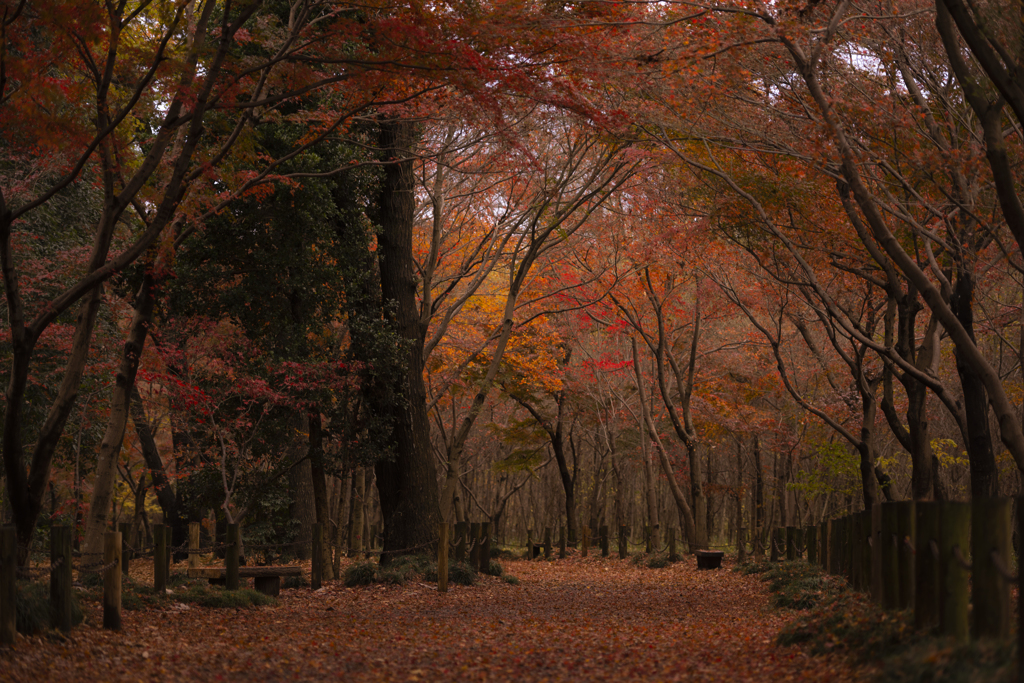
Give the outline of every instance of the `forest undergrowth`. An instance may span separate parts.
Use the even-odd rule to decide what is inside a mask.
[[[325,680],[343,677],[347,681],[781,681],[786,680],[845,681],[858,679],[846,658],[832,654],[812,655],[807,647],[778,645],[777,637],[794,613],[773,608],[771,595],[758,577],[727,570],[697,571],[692,557],[655,570],[627,560],[571,557],[557,562],[503,561],[504,577],[480,575],[471,586],[453,585],[448,594],[438,594],[435,585],[419,579],[352,587],[335,580],[316,592],[306,588],[284,589],[274,605],[219,609],[175,601],[173,593],[149,607],[124,612],[123,632],[102,631],[100,604],[84,597],[85,622],[65,637],[52,633],[19,638],[14,648],[0,651],[0,681],[250,680],[255,681]]]
[[[790,614],[789,622],[780,632],[775,641],[781,646],[802,646],[811,656],[834,655],[844,657],[850,666],[862,673],[865,679],[879,683],[1009,683],[1016,680],[1016,643],[986,640],[963,643],[914,628],[912,609],[900,612],[882,610],[866,595],[852,590],[844,578],[826,575],[817,567],[801,561],[776,563],[752,563],[736,566],[738,572],[753,576],[760,576],[772,594],[773,604],[784,614]]]

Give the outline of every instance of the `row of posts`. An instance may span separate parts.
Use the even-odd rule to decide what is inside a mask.
[[[580,555],[588,558],[592,539],[596,539],[603,558],[611,555],[610,542],[610,527],[602,525],[596,530],[596,534],[588,527],[582,527],[580,546]],[[542,551],[545,559],[550,559],[552,554],[552,528],[546,527],[543,532],[543,539],[541,543],[534,543],[531,529],[527,531],[527,557],[532,560],[540,557]],[[621,525],[618,532],[618,559],[625,559],[629,556],[628,545],[630,530],[629,526]],[[678,559],[676,530],[673,526],[666,530],[669,558],[674,561]],[[558,548],[559,558],[563,560],[566,556],[567,539],[565,526],[560,526],[559,531]],[[653,534],[650,527],[645,527],[644,532],[646,553],[657,551],[653,546]],[[570,539],[567,544],[575,546],[575,542]]]
[[[50,534],[50,585],[51,627],[67,632],[72,629],[72,591],[73,573],[72,528],[67,526],[52,526]],[[122,581],[132,555],[131,549],[126,545],[127,533],[126,525],[122,524],[119,531],[105,532],[103,560],[89,564],[102,569],[103,585],[103,625],[105,629],[120,630]],[[17,551],[15,526],[0,527],[0,644],[14,644],[16,630],[16,605]],[[157,524],[153,528],[155,544],[154,549],[154,593],[166,592],[172,551],[170,526]],[[239,559],[238,524],[229,524],[227,530],[225,565],[226,587],[233,590],[239,587]],[[190,529],[190,566],[196,566],[199,537],[199,525],[194,523]],[[319,567],[314,563],[313,576],[319,579]],[[314,547],[318,536],[322,542],[322,533],[314,535]]]
[[[772,548],[772,558],[796,559],[805,547],[808,561],[822,566],[828,573],[845,577],[854,589],[868,593],[884,609],[913,609],[916,627],[936,630],[942,635],[965,641],[968,637],[1010,638],[1011,622],[1011,585],[1019,580],[1010,570],[1012,553],[1011,534],[1013,499],[979,497],[970,502],[886,502],[869,510],[801,529],[790,527],[774,530]],[[1024,498],[1016,498],[1018,532],[1024,531]],[[1024,653],[1024,622],[1018,628],[1020,652]],[[1024,618],[1024,590],[1019,593],[1019,616]]]

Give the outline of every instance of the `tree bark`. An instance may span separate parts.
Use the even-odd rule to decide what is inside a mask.
[[[323,436],[321,415],[317,412],[308,415],[308,458],[310,466],[316,520],[321,526],[324,540],[321,544],[321,558],[312,558],[314,562],[320,562],[322,567],[322,577],[327,580],[334,580],[333,567],[330,557],[330,545],[329,540],[331,529],[326,474],[324,466]]]
[[[85,524],[85,552],[87,556],[102,558],[104,550],[104,535],[108,528],[113,489],[117,475],[117,462],[120,455],[134,391],[136,377],[154,308],[156,284],[148,268],[136,298],[135,310],[118,368],[112,393],[107,427],[100,443],[90,505]]]
[[[365,507],[364,502],[366,491],[366,468],[357,466],[353,472],[352,493],[350,503],[348,542],[348,552],[350,558],[358,556],[364,549],[364,513]]]
[[[441,520],[436,470],[430,446],[430,428],[426,407],[426,393],[423,377],[423,350],[426,330],[420,323],[416,298],[417,286],[413,253],[413,230],[415,203],[415,180],[411,152],[418,135],[416,124],[408,120],[387,119],[380,122],[380,146],[393,161],[385,165],[379,198],[378,257],[382,297],[387,304],[386,311],[396,332],[405,345],[405,369],[399,393],[405,402],[388,406],[392,423],[393,458],[376,462],[375,469],[384,527],[383,564],[399,555],[427,552],[436,540],[436,529]]]

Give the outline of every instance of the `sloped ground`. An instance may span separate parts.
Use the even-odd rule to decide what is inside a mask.
[[[87,621],[62,643],[45,637],[19,638],[14,649],[0,650],[0,680],[35,682],[51,681],[224,680],[284,681],[303,680],[388,681],[843,681],[855,678],[839,659],[810,657],[798,649],[774,647],[772,640],[791,615],[771,610],[763,582],[728,570],[697,572],[692,558],[663,569],[639,568],[628,562],[590,557],[551,562],[504,562],[505,572],[521,579],[520,585],[510,585],[497,578],[484,577],[473,587],[454,586],[447,595],[438,594],[432,583],[346,588],[337,581],[316,592],[305,589],[285,590],[276,606],[247,609],[212,609],[174,604],[164,610],[125,611],[123,633],[102,631],[99,605],[87,605]]]

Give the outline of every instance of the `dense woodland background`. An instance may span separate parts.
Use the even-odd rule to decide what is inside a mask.
[[[302,556],[314,521],[327,523],[337,555],[364,550],[372,524],[390,555],[429,549],[441,521],[489,520],[503,543],[523,543],[528,529],[620,526],[682,529],[691,549],[734,542],[741,526],[757,545],[770,527],[811,524],[888,499],[956,499],[1021,493],[1024,321],[1020,164],[1024,102],[1022,5],[1008,0],[875,2],[414,2],[0,1],[0,256],[4,293],[3,519],[16,524],[24,561],[37,528],[73,523],[85,551],[94,551],[111,520],[130,521],[138,545],[157,518],[169,522],[180,545],[189,521],[202,521],[210,533],[241,522],[247,543],[297,543]]]

